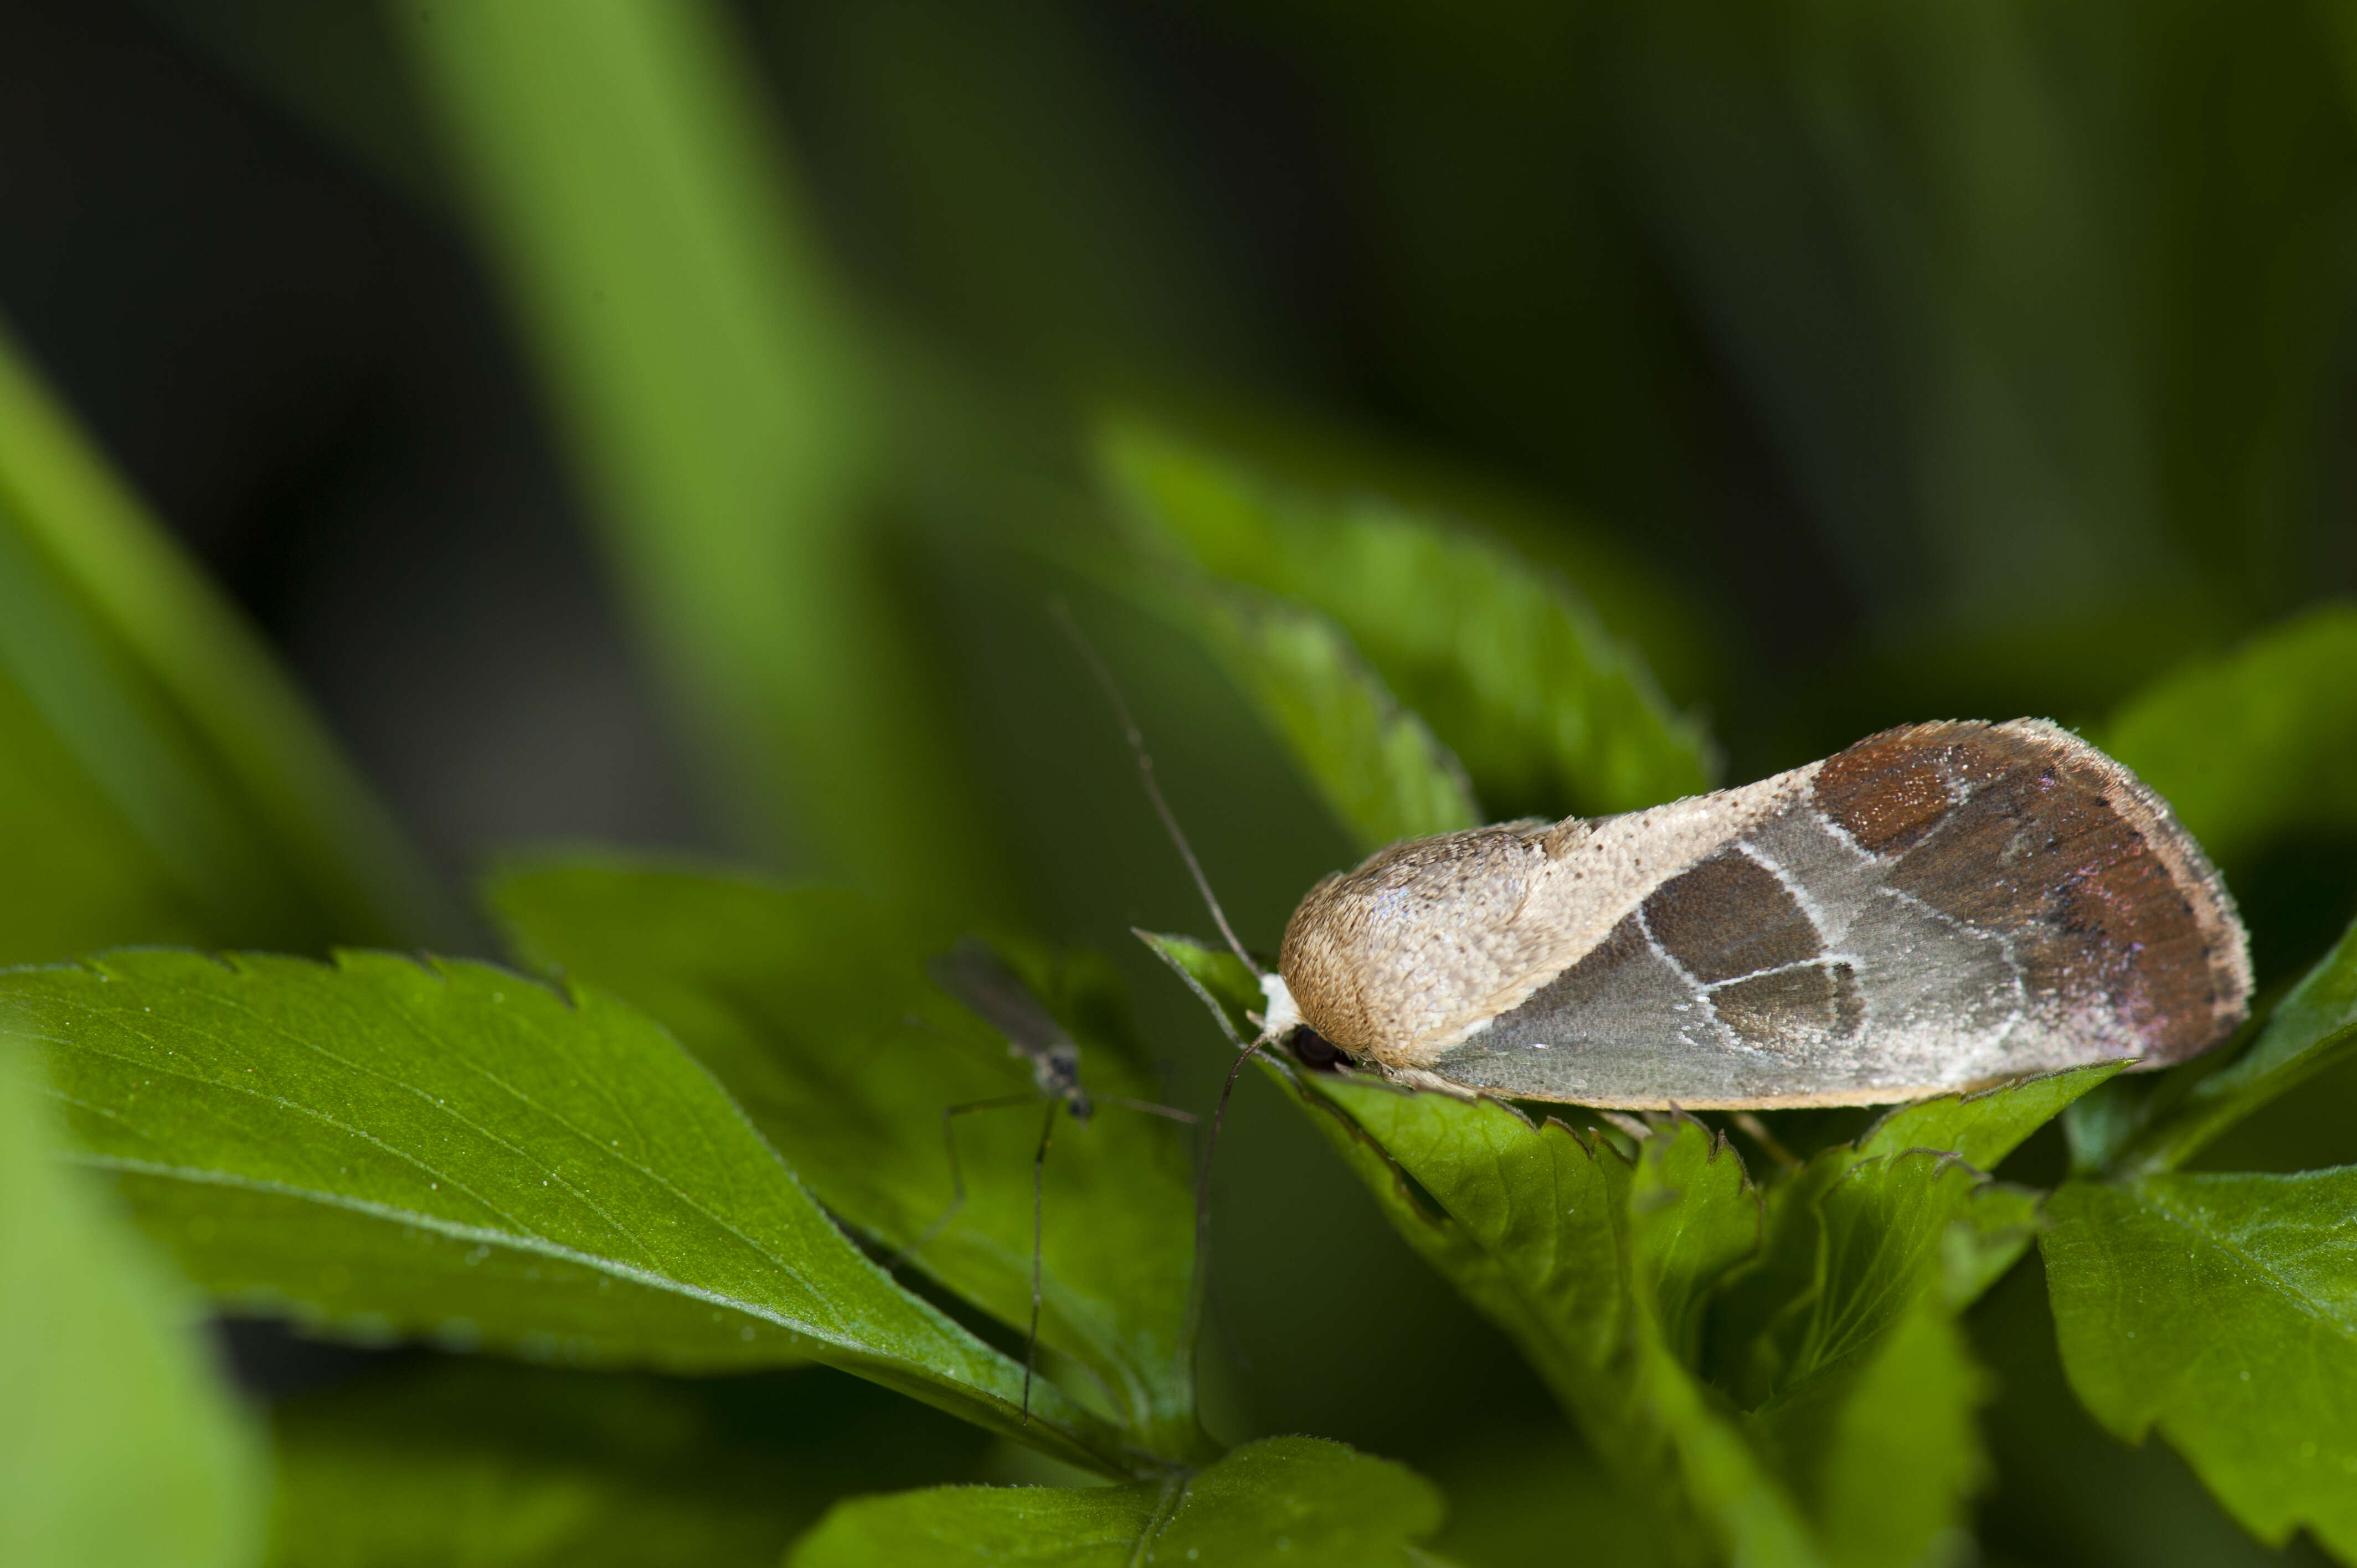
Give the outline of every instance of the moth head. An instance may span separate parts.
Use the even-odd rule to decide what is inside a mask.
[[[1348,1055],[1306,1024],[1282,972],[1272,972],[1262,975],[1259,983],[1268,1003],[1264,1016],[1265,1036],[1272,1041],[1288,1047],[1303,1065],[1322,1070],[1348,1062]]]

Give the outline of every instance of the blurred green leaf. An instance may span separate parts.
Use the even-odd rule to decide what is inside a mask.
[[[1333,501],[1286,492],[1215,456],[1139,425],[1116,425],[1101,439],[1100,463],[1118,506],[1148,533],[1216,576],[1249,585],[1330,616],[1402,700],[1454,751],[1491,808],[1505,814],[1628,811],[1709,788],[1715,761],[1699,725],[1670,711],[1637,653],[1609,637],[1568,586],[1549,581],[1501,547],[1412,515],[1372,497]]]
[[[866,1390],[823,1373],[691,1383],[611,1372],[591,1374],[475,1358],[437,1358],[383,1368],[347,1386],[282,1400],[273,1410],[279,1473],[270,1561],[277,1568],[419,1568],[458,1563],[477,1568],[646,1564],[650,1568],[771,1568],[792,1539],[848,1488],[918,1483],[973,1463],[920,1423],[912,1431],[905,1401],[838,1397]],[[746,1420],[744,1406],[775,1413],[774,1424]]]
[[[1492,540],[1521,558],[1541,577],[1569,581],[1610,639],[1637,649],[1673,701],[1692,701],[1720,678],[1728,628],[1703,604],[1691,583],[1672,577],[1610,532],[1592,504],[1577,510],[1443,450],[1422,446],[1395,428],[1376,432],[1335,422],[1317,410],[1166,395],[1135,417],[1137,424],[1182,436],[1256,472],[1283,476],[1288,485],[1311,494],[1382,496],[1404,515],[1453,520],[1473,537]]]
[[[618,994],[663,1024],[732,1090],[750,1119],[830,1209],[897,1250],[925,1237],[953,1201],[942,1130],[947,1107],[1033,1091],[1032,1074],[1001,1037],[926,977],[922,950],[906,929],[856,894],[609,861],[518,868],[492,880],[486,896],[523,962]],[[1192,1259],[1193,1181],[1185,1141],[1172,1122],[1104,1099],[1161,1100],[1129,1036],[1117,983],[1084,954],[1052,966],[1039,951],[1010,948],[1082,1046],[1082,1082],[1102,1103],[1088,1123],[1063,1122],[1052,1137],[1043,1206],[1041,1344],[1080,1359],[1140,1441],[1182,1455],[1198,1448],[1187,1348],[1179,1341]],[[909,1262],[1018,1329],[1029,1322],[1033,1251],[1032,1161],[1043,1101],[959,1117],[955,1133],[969,1200]]]
[[[2246,1529],[2274,1545],[2304,1526],[2344,1561],[2357,1559],[2357,1168],[2287,1175],[2180,1174],[2151,1176],[2122,1186],[2071,1181],[2049,1201],[2054,1223],[2042,1240],[2063,1363],[2081,1401],[2117,1437],[2138,1443],[2157,1426]]]
[[[2156,789],[2215,859],[2233,867],[2274,841],[2298,832],[2357,829],[2357,606],[2319,606],[2253,639],[2228,655],[2191,665],[2148,686],[2121,707],[2097,735],[2098,743]]]
[[[1416,714],[1402,709],[1376,675],[1361,661],[1346,637],[1324,617],[1265,596],[1231,589],[1207,588],[1189,597],[1196,624],[1340,822],[1363,850],[1478,825],[1482,819],[1463,770]]]
[[[724,797],[743,831],[774,855],[835,870],[869,889],[939,913],[994,908],[1006,900],[986,824],[966,791],[909,634],[894,607],[875,523],[884,504],[876,384],[844,296],[819,254],[743,51],[715,5],[635,0],[594,5],[524,0],[498,5],[393,6],[456,160],[471,183],[522,321],[601,508],[616,580],[633,601],[720,773]]]
[[[0,860],[10,866],[11,897],[0,905],[0,961],[48,961],[124,941],[250,942],[319,950],[336,940],[415,941],[452,929],[449,910],[349,765],[249,629],[204,582],[0,336]]]
[[[2176,1170],[2230,1128],[2298,1085],[2357,1056],[2357,927],[2351,928],[2335,949],[2279,1001],[2237,1056],[2201,1058],[2143,1080],[2125,1080],[2067,1120],[2078,1171],[2134,1175]]]
[[[125,951],[75,967],[0,974],[0,1010],[48,1051],[54,1083],[91,1163],[112,1171],[142,1221],[217,1298],[280,1307],[346,1335],[426,1334],[541,1356],[715,1371],[820,1359],[1087,1465],[1120,1472],[1127,1461],[1103,1423],[1042,1387],[1021,1420],[1022,1369],[897,1287],[837,1230],[709,1076],[651,1020],[593,991],[565,995],[490,966],[348,953],[333,967],[289,959]]]
[[[1246,1568],[1353,1568],[1437,1563],[1413,1544],[1439,1529],[1444,1507],[1436,1488],[1406,1468],[1318,1438],[1274,1437],[1244,1445],[1212,1466],[1186,1477],[1101,1488],[947,1487],[840,1503],[788,1556],[788,1568],[857,1568],[942,1561],[1083,1568],[1127,1568],[1130,1564],[1200,1563]]]
[[[1877,1339],[1835,1372],[1811,1380],[1755,1413],[1750,1425],[1756,1440],[1772,1453],[1807,1509],[1828,1561],[1856,1568],[1964,1561],[1971,1541],[1964,1503],[1987,1477],[1975,1416],[1986,1390],[1953,1314],[1943,1302],[1917,1295],[1887,1324]]]
[[[11,1568],[244,1568],[257,1558],[267,1482],[254,1435],[215,1374],[190,1294],[79,1174],[58,1161],[27,1053],[0,1030],[0,1533]]]
[[[1627,1568],[1646,1568],[1673,1560],[1661,1539],[1658,1525],[1565,1428],[1534,1430],[1481,1421],[1454,1434],[1447,1451],[1421,1463],[1450,1503],[1447,1528],[1437,1542],[1439,1551],[1469,1568],[1517,1568],[1558,1559],[1574,1541],[1581,1560]]]

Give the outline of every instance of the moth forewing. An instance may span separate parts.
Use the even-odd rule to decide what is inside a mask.
[[[1603,820],[1512,823],[1394,846],[1311,890],[1287,925],[1269,1012],[1402,1079],[1426,1087],[1626,1109],[1749,1109],[1895,1101],[2113,1058],[2156,1068],[2223,1040],[2247,1011],[2251,980],[2245,935],[2219,874],[2158,797],[2114,759],[2048,722],[1921,724],[1870,736],[1833,757],[1744,787]]]

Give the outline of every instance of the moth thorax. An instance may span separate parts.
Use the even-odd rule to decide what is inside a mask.
[[[1487,1019],[1502,983],[1523,967],[1522,955],[1501,948],[1499,938],[1523,908],[1532,883],[1548,859],[1535,825],[1518,822],[1392,846],[1349,873],[1327,877],[1309,892],[1288,922],[1280,956],[1281,976],[1301,1020],[1333,1045],[1393,1067],[1421,1066],[1453,1039]]]

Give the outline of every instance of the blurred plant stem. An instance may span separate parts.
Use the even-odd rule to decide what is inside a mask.
[[[942,915],[968,915],[1003,901],[982,824],[886,578],[881,387],[861,331],[815,240],[739,48],[707,7],[657,0],[497,0],[468,5],[393,7],[559,413],[604,526],[609,562],[702,741],[730,828],[769,858]]]

